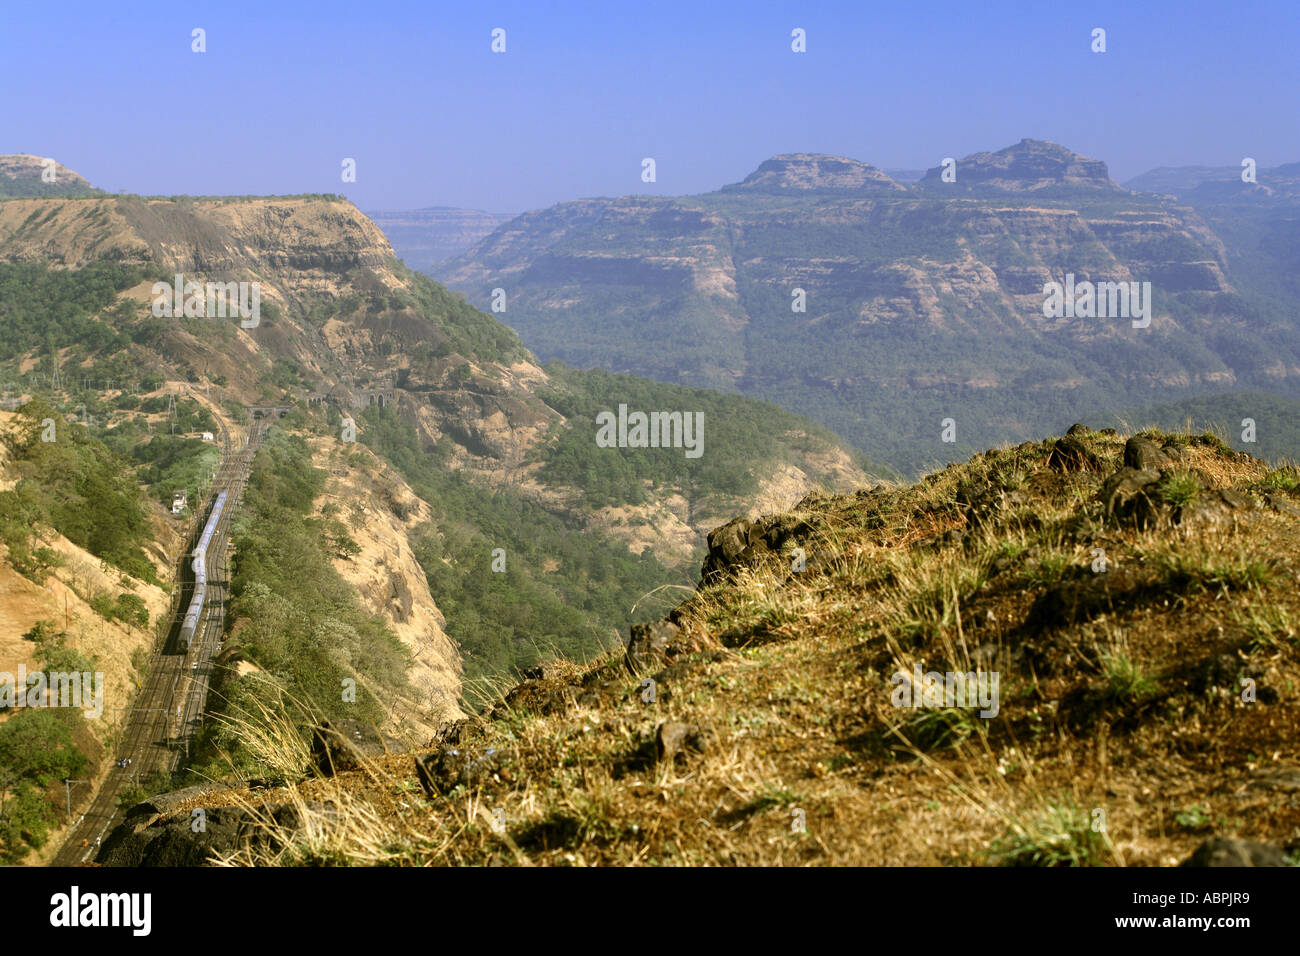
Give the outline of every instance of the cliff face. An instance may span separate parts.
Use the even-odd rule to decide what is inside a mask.
[[[463,717],[459,702],[462,667],[457,649],[445,632],[446,620],[430,592],[429,585],[411,548],[411,532],[433,519],[433,511],[387,463],[364,447],[350,448],[324,437],[312,441],[314,464],[328,472],[327,486],[316,504],[316,517],[338,516],[358,548],[354,555],[333,557],[334,568],[351,585],[364,609],[383,618],[410,655],[407,677],[413,689],[413,697],[393,703],[393,728],[430,735],[440,722]]]
[[[741,183],[699,197],[580,200],[518,216],[436,274],[480,304],[498,287],[509,297],[509,321],[542,357],[630,371],[668,381],[728,388],[776,402],[826,424],[879,460],[909,470],[1068,423],[1079,415],[1230,387],[1300,391],[1300,340],[1294,318],[1251,263],[1294,232],[1279,217],[1244,238],[1171,197],[1127,192],[1109,179],[1105,164],[1050,143],[1027,140],[1006,149],[957,159],[952,183],[937,166],[915,185],[903,186],[867,164],[831,156],[774,156]],[[1149,283],[1150,326],[1135,329],[1128,314],[1098,316],[1070,310],[1045,318],[1046,283]],[[939,421],[955,417],[964,429],[955,445],[938,442]],[[1279,260],[1277,274],[1295,272]]]

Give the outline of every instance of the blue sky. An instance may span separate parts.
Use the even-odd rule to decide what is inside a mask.
[[[1250,155],[1263,167],[1300,160],[1300,2],[946,3],[586,3],[222,2],[218,3],[36,4],[7,0],[0,16],[0,60],[5,66],[0,151],[54,156],[104,189],[167,194],[342,192],[365,210],[449,204],[512,213],[582,196],[696,193],[740,180],[764,159],[781,152],[821,152],[849,156],[884,167],[921,168],[1030,137],[1053,140],[1105,162],[1120,181],[1157,165],[1234,165]],[[641,158],[656,158],[658,182],[641,183]],[[1107,53],[1090,52],[1092,28],[1107,29]],[[340,182],[342,158],[357,159],[357,183]],[[791,53],[790,32],[806,29],[808,53]],[[207,53],[191,53],[191,29],[206,29]],[[494,27],[506,29],[506,54],[489,51]]]

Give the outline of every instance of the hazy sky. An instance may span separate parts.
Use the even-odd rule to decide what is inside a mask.
[[[0,62],[4,67],[0,151],[53,156],[102,188],[149,194],[342,192],[365,210],[449,204],[512,213],[582,196],[696,193],[738,181],[773,153],[819,152],[850,156],[883,167],[921,168],[1030,137],[1052,140],[1107,163],[1119,181],[1158,165],[1235,165],[1250,155],[1263,167],[1300,160],[1300,2],[960,2],[689,3],[405,2],[34,3],[0,0]],[[641,158],[656,158],[658,182],[641,182]],[[1090,52],[1094,27],[1106,29],[1107,53]],[[791,30],[806,29],[807,53],[791,52]],[[344,157],[357,160],[357,182],[340,182]],[[207,52],[191,53],[191,30],[205,29]],[[491,31],[506,29],[506,53],[491,53]]]

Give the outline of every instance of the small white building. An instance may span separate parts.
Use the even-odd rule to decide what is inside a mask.
[[[177,515],[183,512],[187,506],[187,492],[183,489],[175,492],[173,496],[172,505],[172,514]]]
[[[205,432],[207,431],[201,433],[201,439],[205,441],[215,441],[214,434],[211,432]]]

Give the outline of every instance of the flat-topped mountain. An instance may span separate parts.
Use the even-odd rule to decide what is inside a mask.
[[[1082,156],[1058,144],[1039,140],[1023,139],[1018,143],[995,152],[976,153],[956,161],[955,181],[943,182],[943,166],[928,169],[918,188],[986,195],[1036,193],[1064,190],[1096,190],[1106,192],[1122,192],[1122,187],[1110,180],[1106,163]]]
[[[866,195],[882,195],[905,192],[905,188],[880,170],[866,163],[842,157],[803,153],[778,155],[764,162],[740,183],[722,187],[723,193],[766,193],[783,194],[791,192],[816,193],[854,193]]]

